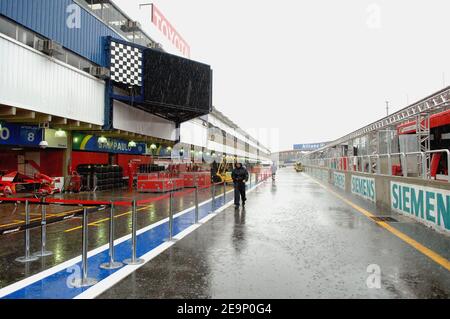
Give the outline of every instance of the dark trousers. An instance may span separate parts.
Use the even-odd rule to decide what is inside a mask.
[[[234,192],[235,198],[234,203],[235,205],[239,205],[240,203],[240,199],[242,199],[242,201],[246,201],[246,186],[245,182],[235,182],[234,185]]]

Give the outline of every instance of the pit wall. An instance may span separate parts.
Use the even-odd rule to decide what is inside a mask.
[[[332,185],[336,188],[347,193],[358,196],[368,201],[373,203],[379,208],[393,211],[412,218],[428,226],[441,233],[450,235],[450,183],[406,177],[379,175],[364,173],[343,171],[332,169],[322,168],[311,166],[305,166],[305,173],[317,179],[323,183]]]

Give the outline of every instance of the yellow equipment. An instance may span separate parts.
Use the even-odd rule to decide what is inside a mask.
[[[296,172],[303,172],[304,170],[304,168],[301,162],[298,162],[295,164],[295,168]]]
[[[233,164],[232,163],[228,163],[227,164],[226,159],[223,159],[219,166],[216,174],[218,182],[223,183],[223,182],[227,183],[231,183],[233,182],[232,177]]]

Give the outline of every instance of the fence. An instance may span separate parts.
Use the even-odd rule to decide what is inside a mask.
[[[432,154],[441,153],[446,154],[447,158],[447,176],[446,180],[450,182],[449,174],[450,162],[450,151],[447,149],[434,150],[423,152],[410,152],[356,156],[351,156],[334,158],[314,159],[303,159],[304,165],[308,165],[326,168],[348,171],[361,172],[373,174],[393,176],[401,174],[404,177],[420,177],[423,179],[432,179],[430,171],[430,164],[427,157]],[[383,159],[387,158],[387,170],[383,169]],[[412,156],[416,157],[415,161],[407,160]]]

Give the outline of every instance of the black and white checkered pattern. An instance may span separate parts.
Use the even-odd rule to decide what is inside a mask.
[[[142,51],[137,48],[112,41],[110,49],[111,49],[111,80],[124,84],[138,86],[142,86],[142,73],[143,55]]]

